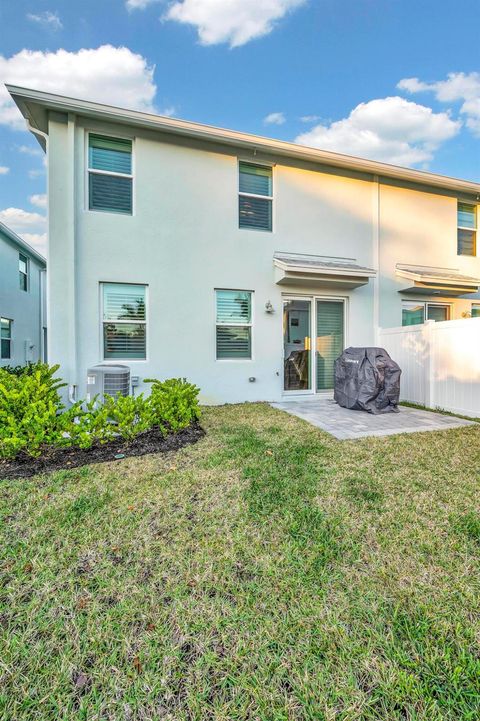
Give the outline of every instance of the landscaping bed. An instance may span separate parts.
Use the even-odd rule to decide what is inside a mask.
[[[39,457],[33,457],[24,452],[19,453],[14,459],[0,459],[0,479],[11,478],[26,478],[38,474],[79,467],[90,464],[122,459],[131,456],[140,456],[152,453],[163,453],[180,449],[187,445],[195,443],[206,434],[197,422],[177,432],[164,434],[160,432],[158,428],[153,428],[140,434],[130,441],[120,438],[115,439],[103,444],[97,443],[86,450],[76,447],[56,448],[46,447]]]

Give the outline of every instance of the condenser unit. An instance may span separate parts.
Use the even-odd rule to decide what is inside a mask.
[[[130,395],[131,390],[130,375],[130,367],[122,365],[99,364],[88,369],[87,374],[87,389],[86,400],[89,401],[98,395],[98,399],[101,403],[105,395],[109,395],[113,397],[119,395],[126,396]]]

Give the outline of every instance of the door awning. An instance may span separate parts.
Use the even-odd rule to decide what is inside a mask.
[[[420,295],[441,295],[447,297],[456,297],[468,294],[477,293],[480,288],[480,278],[463,275],[456,269],[438,267],[420,266],[405,264],[396,264],[396,275],[409,281],[405,288],[403,288],[398,292]]]
[[[339,258],[316,255],[275,252],[273,258],[275,270],[275,283],[283,285],[307,286],[311,287],[320,286],[327,286],[345,289],[356,288],[367,284],[370,278],[377,276],[376,270],[358,265],[353,258]]]

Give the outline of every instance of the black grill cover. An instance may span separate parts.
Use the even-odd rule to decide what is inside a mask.
[[[397,406],[399,401],[401,368],[390,358],[388,353],[382,348],[358,348],[350,347],[343,351],[342,355],[335,361],[334,377],[334,399],[340,406],[354,410],[363,410],[375,414],[390,412],[398,412]]]

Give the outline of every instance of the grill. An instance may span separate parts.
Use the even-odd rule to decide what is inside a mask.
[[[129,395],[130,377],[129,371],[121,374],[104,373],[104,394],[115,396],[119,394],[123,396]]]

